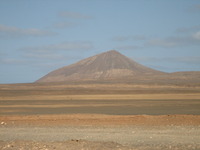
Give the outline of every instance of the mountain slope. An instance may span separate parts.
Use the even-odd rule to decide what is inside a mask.
[[[164,74],[164,73],[144,66],[140,64],[114,50],[110,51],[106,52],[87,58],[76,63],[56,70],[51,72],[40,79],[36,81],[39,82],[56,82],[72,80],[86,80],[93,79],[91,80],[110,79],[123,78],[128,77],[132,77],[140,75],[149,75],[160,74]]]

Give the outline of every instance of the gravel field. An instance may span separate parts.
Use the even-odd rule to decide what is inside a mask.
[[[36,147],[40,147],[40,149],[58,149],[62,150],[67,149],[117,149],[123,149],[154,150],[172,149],[189,150],[200,150],[200,126],[176,126],[170,125],[172,126],[79,126],[37,127],[10,127],[2,126],[0,129],[0,149],[28,149],[24,147],[29,147],[29,149],[36,149]]]

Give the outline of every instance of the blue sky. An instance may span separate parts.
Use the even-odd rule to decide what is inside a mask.
[[[49,72],[56,69],[73,63],[90,56],[113,49],[114,49],[142,64],[152,68],[167,72],[186,71],[200,71],[200,0],[0,0],[0,83],[20,83],[33,82]]]

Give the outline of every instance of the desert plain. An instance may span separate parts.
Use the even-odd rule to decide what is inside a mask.
[[[195,150],[200,149],[200,87],[198,84],[188,85],[147,84],[117,83],[106,82],[102,83],[82,82],[83,83],[70,82],[68,83],[50,83],[8,84],[0,85],[0,149],[42,149],[47,150],[55,149],[62,150],[67,149],[71,150],[80,149],[90,150],[95,149],[114,149],[123,150],[127,149],[140,150],[162,150],[160,149]]]

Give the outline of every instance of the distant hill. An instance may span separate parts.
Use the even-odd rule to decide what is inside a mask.
[[[51,72],[40,79],[36,81],[39,82],[54,82],[78,80],[96,80],[117,79],[125,79],[128,77],[140,76],[149,75],[149,76],[165,74],[166,73],[162,72],[149,68],[138,63],[129,58],[114,50],[111,50],[82,60],[74,64],[67,66],[61,68]]]
[[[181,72],[167,73],[156,70],[145,66],[140,64],[129,58],[114,50],[111,50],[82,60],[78,62],[68,66],[63,67],[49,73],[43,77],[36,81],[36,83],[41,83],[61,82],[65,83],[70,82],[89,82],[87,81],[98,82],[126,83],[141,84],[150,84],[159,85],[163,84],[168,85],[200,85],[200,71]]]

